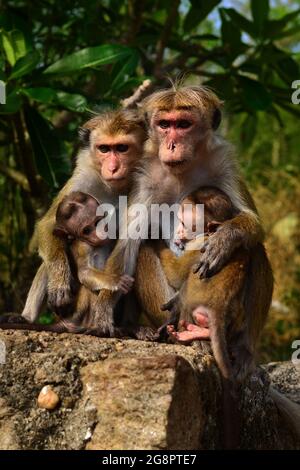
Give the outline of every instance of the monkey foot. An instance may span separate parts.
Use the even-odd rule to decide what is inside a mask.
[[[0,316],[0,324],[28,324],[29,322],[23,317],[19,314],[9,313],[10,314],[5,314]]]
[[[208,328],[203,328],[193,324],[187,322],[183,322],[179,327],[184,328],[179,331],[175,331],[174,327],[171,325],[167,327],[170,339],[175,342],[183,344],[188,344],[196,340],[206,340],[210,339],[210,334]]]

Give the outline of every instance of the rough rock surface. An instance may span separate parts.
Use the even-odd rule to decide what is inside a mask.
[[[0,331],[0,449],[195,449],[213,449],[222,447],[222,429],[220,422],[221,387],[219,374],[212,357],[206,348],[150,343],[132,340],[102,339],[85,336],[15,331]],[[265,369],[258,369],[242,392],[241,405],[243,417],[242,447],[256,449],[280,449],[299,448],[299,443],[278,412],[272,400],[268,395],[269,380],[265,370],[269,369],[275,385],[300,403],[299,374],[291,364],[269,364]],[[47,385],[59,396],[59,405],[53,410],[41,409],[36,402],[42,388]]]

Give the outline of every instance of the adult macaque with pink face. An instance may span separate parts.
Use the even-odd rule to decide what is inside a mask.
[[[37,224],[37,230],[39,253],[43,261],[31,288],[21,317],[32,323],[37,318],[41,307],[42,291],[45,287],[45,280],[47,276],[47,285],[48,303],[53,310],[60,314],[72,311],[75,296],[71,270],[65,253],[63,241],[53,234],[56,213],[58,206],[64,197],[75,191],[86,193],[103,203],[109,203],[117,207],[119,195],[127,195],[132,185],[133,172],[143,153],[143,145],[146,138],[146,133],[144,121],[136,111],[122,109],[124,110],[108,111],[91,119],[81,128],[80,133],[81,148],[77,157],[76,167],[72,176],[55,199],[47,213]],[[106,326],[111,329],[111,318]],[[45,278],[45,269],[48,274]]]

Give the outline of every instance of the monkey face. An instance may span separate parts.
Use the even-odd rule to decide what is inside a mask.
[[[100,135],[96,133],[92,136],[93,158],[93,162],[100,174],[103,181],[107,183],[113,190],[120,191],[128,186],[130,182],[130,176],[138,158],[141,154],[142,150],[142,143],[138,138],[138,137],[131,134],[126,135],[121,133],[113,136],[104,134]]]
[[[152,126],[157,137],[159,147],[158,154],[161,161],[165,166],[169,167],[171,171],[182,172],[188,167],[190,162],[195,158],[199,145],[206,135],[208,128],[205,122],[201,122],[199,113],[194,110],[175,110],[168,111],[159,111],[154,117],[152,121]]]
[[[196,238],[196,236],[203,232],[203,230],[199,231],[198,228],[199,227],[204,229],[203,224],[203,214],[197,205],[193,203],[188,199],[183,201],[177,214],[178,224],[175,230],[174,237],[174,243],[180,247],[180,248],[184,248],[185,243],[191,240]]]

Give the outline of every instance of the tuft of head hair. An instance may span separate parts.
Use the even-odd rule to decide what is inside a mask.
[[[231,201],[227,194],[217,188],[213,187],[204,187],[196,191],[195,191],[188,196],[189,202],[192,202],[194,204],[204,204],[205,211],[208,211],[215,220],[219,222],[223,222],[232,218],[235,216],[235,210]]]
[[[146,126],[144,118],[138,110],[126,109],[121,109],[106,111],[93,117],[82,126],[79,131],[79,136],[82,144],[86,145],[89,140],[89,135],[91,131],[98,129],[105,134],[109,135],[126,134],[137,134],[142,139],[146,139]]]
[[[63,225],[65,221],[71,218],[73,214],[77,211],[80,206],[83,207],[90,198],[97,200],[88,194],[78,191],[74,191],[69,194],[62,199],[57,208],[56,213],[56,223],[59,225]]]
[[[141,106],[144,110],[148,118],[152,116],[154,112],[187,109],[195,110],[201,113],[202,116],[207,116],[211,122],[212,128],[216,129],[220,123],[221,117],[221,110],[223,102],[207,87],[203,86],[183,86],[179,80],[179,83],[173,82],[171,88],[157,91],[146,98],[142,101]]]

